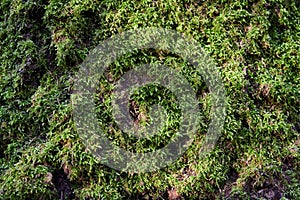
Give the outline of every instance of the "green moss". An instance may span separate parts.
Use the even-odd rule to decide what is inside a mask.
[[[167,199],[172,193],[188,199],[239,198],[264,197],[270,189],[275,193],[290,199],[298,199],[300,195],[299,189],[300,179],[299,127],[300,87],[300,6],[298,0],[270,0],[216,1],[144,0],[139,2],[106,0],[63,1],[3,0],[0,4],[0,104],[0,199],[60,199],[62,194],[67,198],[86,199],[143,199]],[[74,75],[90,50],[97,46],[100,41],[120,32],[140,27],[161,27],[173,29],[197,40],[216,62],[224,83],[228,100],[226,120],[222,134],[213,152],[205,158],[199,158],[198,154],[202,133],[206,132],[209,119],[209,96],[203,95],[209,91],[202,80],[195,75],[186,77],[197,92],[204,120],[196,140],[180,159],[170,166],[159,171],[141,174],[132,174],[115,171],[104,166],[86,150],[75,130],[70,103],[70,98]],[[142,50],[123,57],[111,65],[107,73],[114,81],[133,65],[160,62],[180,70],[183,75],[193,74],[190,65],[170,53],[151,50]],[[97,95],[106,97],[104,102],[97,105],[101,115],[100,125],[112,121],[109,115],[110,103],[111,81],[103,79],[99,85],[104,89]],[[144,93],[137,93],[135,99],[146,106]],[[122,143],[116,128],[114,137],[118,145]]]

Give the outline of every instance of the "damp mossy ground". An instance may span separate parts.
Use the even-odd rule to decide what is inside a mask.
[[[198,199],[300,199],[300,123],[300,3],[296,0],[245,0],[239,1],[151,0],[135,1],[93,0],[47,0],[2,0],[0,4],[0,127],[0,199]],[[200,142],[209,122],[209,92],[203,81],[191,80],[191,83],[196,89],[204,117],[203,126],[199,127],[199,137],[175,163],[158,171],[138,174],[119,172],[102,165],[85,147],[76,132],[72,115],[70,100],[74,75],[90,50],[97,46],[99,42],[124,31],[144,27],[161,27],[175,30],[195,39],[209,54],[215,62],[224,83],[227,99],[227,115],[222,133],[213,151],[205,157],[199,157]],[[181,67],[182,71],[188,70],[189,66],[178,57],[169,53],[151,50],[145,50],[126,56],[112,65],[101,85],[104,89],[98,93],[104,100],[99,102],[98,109],[103,125],[111,120],[108,113],[111,79],[126,67],[145,62],[161,62]],[[142,107],[146,99],[144,92],[137,93],[135,97]],[[117,143],[123,140],[116,133],[113,139]]]

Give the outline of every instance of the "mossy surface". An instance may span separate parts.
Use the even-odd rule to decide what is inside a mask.
[[[0,7],[0,181],[0,199],[188,199],[300,199],[300,66],[300,4],[298,0],[250,0],[234,1],[220,0],[214,1],[144,0],[140,1],[90,0],[47,0],[1,0]],[[113,81],[132,65],[160,62],[170,65],[181,70],[196,91],[203,113],[203,124],[199,128],[199,136],[186,152],[173,165],[155,172],[136,174],[115,171],[103,165],[91,154],[87,151],[76,131],[73,119],[70,98],[75,75],[81,63],[99,42],[124,31],[144,27],[161,27],[175,30],[197,40],[214,60],[221,75],[226,90],[227,102],[227,114],[224,128],[215,148],[208,156],[199,159],[199,142],[207,130],[210,108],[208,89],[202,80],[189,76],[190,65],[175,55],[155,50],[142,50],[123,57],[110,66],[106,75],[100,83],[99,97],[104,98],[97,106],[100,120],[99,124],[111,123],[109,108]],[[125,146],[132,143],[132,138],[121,138],[117,129],[113,131],[112,139],[116,144]],[[148,103],[144,100],[155,98],[147,96],[143,91],[134,95],[141,108]],[[161,141],[152,141],[154,145],[159,145]],[[157,96],[165,94],[161,89]],[[171,119],[170,124],[177,122]]]

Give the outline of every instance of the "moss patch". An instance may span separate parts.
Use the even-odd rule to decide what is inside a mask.
[[[299,134],[300,126],[300,75],[300,6],[297,0],[192,1],[168,0],[119,1],[107,0],[62,1],[54,0],[45,1],[39,0],[2,0],[0,4],[0,104],[0,182],[0,199],[7,199],[180,199],[222,199],[235,198],[300,199],[300,138]],[[70,103],[74,75],[90,50],[94,48],[99,42],[117,33],[138,27],[162,27],[176,30],[197,40],[215,61],[222,76],[228,99],[226,122],[221,136],[214,150],[206,158],[199,158],[196,152],[200,149],[199,142],[207,129],[206,125],[209,120],[209,97],[205,95],[208,91],[203,81],[187,76],[197,94],[203,113],[204,123],[199,129],[199,136],[181,158],[172,165],[159,171],[141,174],[120,173],[104,166],[86,150],[75,130]],[[183,74],[189,74],[190,66],[175,55],[164,52],[145,50],[123,57],[110,66],[107,76],[101,82],[99,95],[102,99],[97,106],[102,115],[100,125],[110,122],[109,108],[110,102],[109,96],[114,79],[121,75],[130,66],[149,62],[154,63],[159,61],[180,68]],[[145,93],[141,92],[133,96],[142,109],[146,104]],[[106,130],[113,132],[116,143],[123,144],[117,130]]]

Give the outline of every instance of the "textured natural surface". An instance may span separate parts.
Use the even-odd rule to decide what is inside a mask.
[[[153,0],[132,1],[98,0],[1,0],[0,7],[0,176],[0,199],[200,199],[300,199],[300,112],[300,0],[243,0],[239,1]],[[109,110],[111,86],[123,70],[140,63],[163,62],[181,70],[196,90],[203,113],[204,124],[199,127],[199,137],[179,160],[169,167],[152,173],[132,174],[113,170],[103,165],[87,151],[75,130],[70,103],[70,95],[72,90],[73,78],[80,64],[99,42],[113,35],[124,31],[144,27],[161,27],[175,30],[195,39],[213,58],[222,76],[228,100],[226,122],[222,133],[213,152],[205,158],[199,158],[197,154],[202,134],[206,132],[209,119],[209,92],[203,81],[190,76],[189,65],[177,56],[156,50],[141,50],[132,55],[126,55],[112,65],[100,83],[98,111],[101,120],[99,124],[105,124],[111,121]],[[136,115],[141,115],[147,100],[160,97],[148,97],[146,91],[135,94],[133,102],[139,102],[140,111]],[[121,146],[131,144],[132,139],[121,137],[116,130],[106,130],[114,133],[111,139]],[[159,146],[161,142],[152,141],[154,145]],[[175,107],[166,101],[166,105]]]

